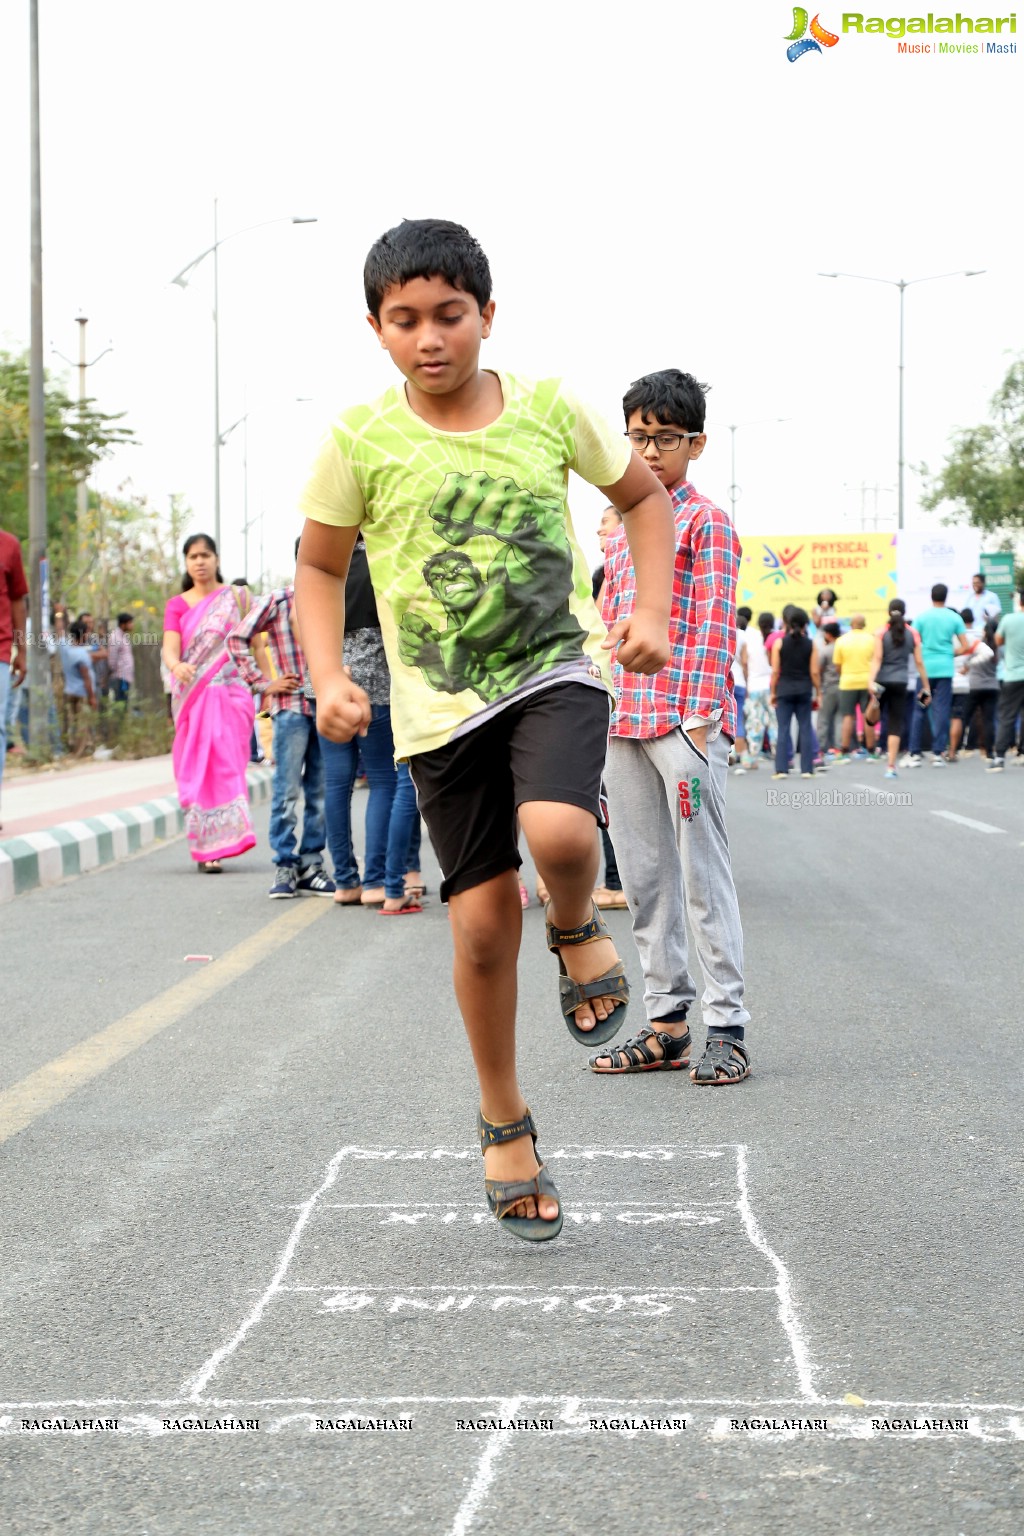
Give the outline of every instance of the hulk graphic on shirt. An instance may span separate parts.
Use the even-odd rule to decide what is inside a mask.
[[[496,478],[483,472],[448,474],[428,510],[436,533],[453,548],[436,552],[425,561],[421,573],[448,620],[441,631],[423,614],[407,611],[398,625],[398,655],[405,664],[417,667],[431,688],[454,694],[470,688],[487,703],[497,702],[527,681],[557,666],[583,658],[584,631],[568,606],[573,586],[573,558],[560,501],[541,501],[507,477]],[[480,535],[498,539],[503,547],[482,572],[462,546]]]

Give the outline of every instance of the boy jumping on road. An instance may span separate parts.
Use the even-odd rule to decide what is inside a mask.
[[[616,705],[607,764],[612,829],[646,984],[645,1002],[649,1026],[619,1048],[591,1056],[592,1071],[610,1074],[689,1067],[691,1038],[686,1016],[697,994],[688,966],[686,922],[689,917],[705,981],[703,1008],[708,1042],[691,1079],[699,1085],[735,1084],[750,1075],[750,1059],[743,1035],[750,1016],[743,1004],[742,932],[725,822],[725,798],[730,748],[737,735],[737,714],[731,675],[735,630],[735,586],[741,549],[729,517],[690,484],[687,469],[703,452],[706,387],[675,368],[647,376],[633,383],[623,402],[628,437],[671,496],[676,521],[669,664],[655,676],[634,677],[615,664]],[[612,536],[606,546],[603,616],[614,632],[634,610],[638,590],[631,551],[621,535]],[[664,862],[673,846],[680,862],[675,871]]]
[[[637,572],[637,606],[608,636],[621,667],[656,673],[666,662],[672,542],[671,507],[663,487],[631,448],[555,379],[536,382],[479,368],[480,343],[490,335],[495,308],[487,257],[467,230],[446,221],[418,219],[389,230],[368,253],[364,274],[370,325],[404,378],[373,404],[345,411],[326,435],[300,505],[306,516],[296,583],[297,603],[322,734],[340,741],[366,729],[370,704],[342,666],[344,580],[358,528],[363,530],[392,680],[392,712],[397,754],[406,759],[443,873],[442,898],[450,903],[455,989],[480,1080],[480,1136],[488,1203],[506,1228],[529,1241],[554,1237],[563,1223],[558,1193],[535,1152],[535,1128],[518,1083],[515,1058],[516,972],[522,915],[518,885],[517,814],[550,897],[548,943],[559,956],[562,1005],[571,1034],[585,1043],[612,1038],[628,997],[622,966],[592,902],[610,700],[605,630],[592,600],[590,575],[565,504],[569,468],[597,486],[625,516]]]

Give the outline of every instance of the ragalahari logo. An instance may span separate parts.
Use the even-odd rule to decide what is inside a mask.
[[[815,15],[808,25],[808,12],[804,7],[796,6],[793,11],[794,21],[793,29],[786,39],[791,44],[787,49],[787,57],[792,64],[805,54],[813,51],[821,53],[822,49],[834,47],[839,40],[838,36],[829,32],[821,25],[819,16]]]

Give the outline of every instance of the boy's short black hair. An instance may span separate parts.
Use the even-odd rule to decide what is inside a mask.
[[[367,255],[364,267],[364,288],[367,307],[379,322],[381,301],[388,288],[400,286],[417,278],[440,277],[452,287],[473,295],[481,310],[490,301],[492,281],[488,260],[476,239],[461,225],[442,219],[405,220],[379,237]]]
[[[127,611],[122,611],[117,616],[117,623],[119,627],[125,624],[125,623],[134,622],[135,615]]]
[[[945,603],[948,596],[948,588],[946,584],[942,583],[937,583],[932,586],[931,593],[931,598],[933,603]]]
[[[823,627],[823,633],[833,640],[838,639],[841,634],[841,627],[836,621],[829,621]]]
[[[648,423],[653,416],[664,423],[678,426],[685,431],[704,432],[706,396],[710,386],[700,382],[691,374],[675,369],[668,369],[647,375],[633,382],[623,399],[624,418],[627,426],[632,415],[639,410],[643,422]]]

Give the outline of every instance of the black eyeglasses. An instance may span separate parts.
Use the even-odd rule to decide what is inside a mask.
[[[637,431],[628,431],[624,434],[630,440],[639,453],[643,453],[648,443],[653,442],[659,451],[672,451],[678,448],[683,441],[703,435],[699,432],[661,432],[654,434],[648,434]]]

